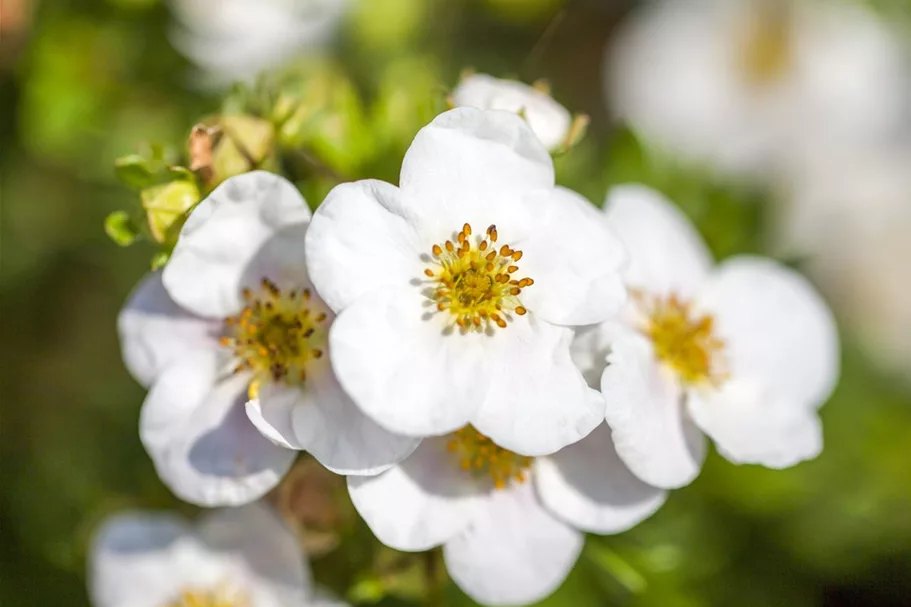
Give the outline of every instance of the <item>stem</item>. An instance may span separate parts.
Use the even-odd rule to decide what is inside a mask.
[[[425,553],[424,557],[425,578],[427,586],[427,604],[436,607],[443,607],[445,603],[444,591],[446,578],[439,565],[440,555],[438,550],[431,550]]]

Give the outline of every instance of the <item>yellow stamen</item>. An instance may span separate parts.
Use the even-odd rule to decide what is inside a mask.
[[[532,463],[532,458],[520,455],[498,446],[485,436],[469,425],[451,434],[447,443],[447,451],[454,454],[461,469],[483,478],[488,478],[495,489],[504,489],[510,481],[524,483],[527,477],[527,471]]]
[[[650,297],[634,291],[633,295],[648,319],[643,331],[652,340],[657,358],[675,371],[683,382],[689,384],[706,383],[717,386],[726,379],[723,355],[725,343],[715,335],[714,318],[710,315],[697,315],[693,312],[691,303],[682,300],[673,294],[665,298]]]
[[[496,225],[488,227],[483,237],[469,238],[473,230],[467,222],[457,236],[458,247],[448,240],[441,245],[436,244],[432,246],[433,260],[423,273],[435,283],[430,296],[437,303],[436,309],[441,312],[446,310],[452,315],[454,323],[464,331],[487,331],[494,327],[504,328],[515,318],[508,313],[513,312],[517,315],[524,315],[527,311],[519,299],[522,289],[532,285],[534,281],[527,277],[510,282],[510,276],[520,269],[515,263],[522,257],[522,252],[514,250],[505,244],[498,249],[494,245],[498,236]]]
[[[775,1],[765,0],[754,4],[750,20],[741,35],[740,61],[742,72],[747,83],[755,85],[767,85],[777,82],[785,76],[793,61],[792,20],[788,2],[779,0]]]
[[[251,604],[245,594],[233,590],[226,585],[212,590],[205,590],[189,589],[181,591],[176,599],[168,603],[163,607],[251,607]]]
[[[310,362],[322,356],[327,330],[325,323],[327,316],[321,303],[311,301],[310,289],[283,291],[269,279],[263,278],[259,294],[245,288],[244,295],[247,305],[238,315],[226,319],[224,324],[226,333],[220,340],[222,346],[231,349],[238,362],[234,368],[235,373],[250,371],[254,376],[249,389],[249,396],[254,399],[263,379],[295,385],[303,383],[306,377],[305,369]]]

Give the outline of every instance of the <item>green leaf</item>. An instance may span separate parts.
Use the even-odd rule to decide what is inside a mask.
[[[151,262],[151,268],[153,271],[162,268],[168,261],[170,256],[170,252],[165,251],[161,251],[153,255]]]
[[[584,555],[591,563],[618,582],[628,591],[632,594],[640,594],[645,591],[647,584],[645,577],[626,560],[616,552],[602,542],[596,541],[588,541],[585,547]]]
[[[126,211],[119,210],[113,212],[106,217],[104,227],[107,234],[114,242],[120,246],[125,247],[130,245],[136,240],[140,233],[138,226],[134,222]]]
[[[155,172],[150,165],[152,161],[136,153],[116,159],[115,164],[115,175],[120,181],[129,187],[136,189],[142,189],[153,185],[155,180]]]

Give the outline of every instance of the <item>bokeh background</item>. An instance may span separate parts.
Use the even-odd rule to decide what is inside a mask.
[[[2,186],[0,417],[0,605],[85,606],[84,561],[92,528],[108,513],[125,508],[173,508],[194,515],[162,486],[139,442],[136,425],[143,393],[121,364],[115,321],[119,308],[159,248],[150,242],[121,248],[105,235],[104,220],[113,211],[138,208],[139,195],[115,178],[114,160],[159,141],[184,154],[191,125],[223,110],[224,75],[188,60],[186,14],[163,0],[4,0],[0,14],[0,179]],[[674,492],[664,509],[640,526],[617,537],[589,537],[583,555],[567,582],[544,606],[911,606],[911,361],[876,340],[881,334],[911,342],[911,324],[870,331],[854,319],[878,316],[857,303],[860,285],[831,287],[822,273],[813,274],[843,321],[843,376],[834,397],[822,410],[826,448],[819,458],[782,472],[732,464],[712,453],[702,474],[690,487]],[[351,0],[333,30],[291,70],[310,88],[305,98],[318,110],[296,143],[306,154],[279,159],[282,169],[300,182],[312,204],[337,180],[372,176],[394,181],[402,155],[415,131],[439,110],[465,67],[529,82],[546,77],[557,100],[592,119],[586,139],[557,161],[558,179],[600,205],[610,184],[638,180],[664,191],[692,217],[718,256],[759,251],[806,270],[808,260],[779,251],[774,228],[783,202],[773,176],[741,179],[657,151],[612,114],[604,94],[605,50],[638,2],[626,0]],[[302,460],[294,475],[270,498],[298,528],[313,557],[318,579],[360,604],[413,605],[424,602],[421,562],[378,546],[352,513],[339,483]],[[867,3],[907,42],[911,3],[885,0]],[[896,275],[873,275],[889,284],[894,307],[911,308],[911,254]],[[446,604],[472,605],[448,584]],[[218,3],[197,2],[197,17],[219,12]],[[229,103],[251,107],[249,98],[236,92]]]

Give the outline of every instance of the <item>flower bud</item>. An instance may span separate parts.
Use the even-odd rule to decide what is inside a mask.
[[[181,176],[167,183],[146,188],[140,192],[142,206],[146,213],[149,231],[151,236],[156,242],[168,245],[176,241],[177,236],[189,210],[201,199],[201,194],[193,178],[188,178],[184,173]]]

